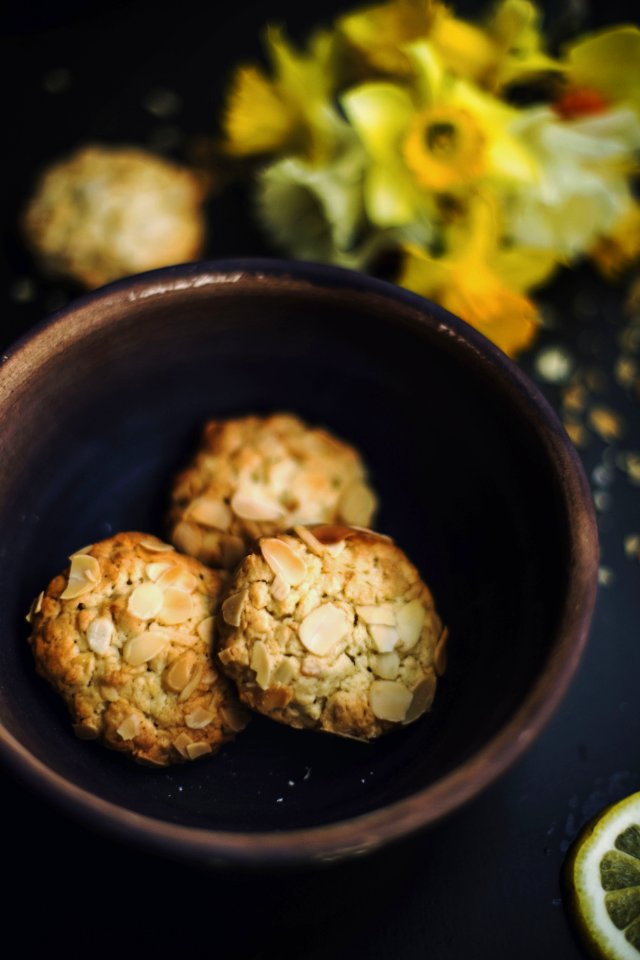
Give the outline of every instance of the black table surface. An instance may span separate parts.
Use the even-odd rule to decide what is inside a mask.
[[[616,373],[621,355],[640,363],[640,329],[624,310],[626,286],[608,287],[586,267],[559,276],[540,296],[548,326],[521,365],[536,378],[541,351],[559,348],[589,383],[589,407],[607,407],[620,418],[621,436],[607,442],[587,428],[582,456],[598,508],[601,543],[601,585],[588,648],[571,689],[551,723],[520,762],[478,798],[424,834],[367,858],[309,873],[247,874],[209,871],[130,848],[72,821],[3,771],[0,833],[4,876],[10,891],[4,902],[4,932],[20,933],[22,949],[38,944],[63,947],[68,955],[132,955],[141,949],[162,956],[187,949],[227,958],[402,958],[568,958],[584,956],[571,935],[563,907],[560,873],[566,850],[582,824],[604,806],[640,788],[640,568],[629,547],[631,535],[640,534],[640,489],[626,468],[630,454],[640,456],[640,391],[626,388]],[[267,20],[286,21],[295,35],[353,5],[335,1],[297,5],[278,0],[213,6],[185,0],[179,5],[145,2],[100,4],[71,0],[65,4],[14,5],[5,17],[2,55],[6,109],[4,235],[0,345],[4,346],[77,293],[71,287],[45,280],[37,272],[19,238],[15,223],[40,167],[86,141],[138,144],[184,158],[195,138],[212,134],[232,65],[258,57],[260,29]],[[208,257],[261,255],[272,252],[251,221],[243,188],[234,185],[210,203]],[[634,20],[632,0],[597,6],[586,23]],[[178,96],[179,107],[170,118],[153,115],[154,96],[167,89]],[[539,384],[558,411],[561,407],[562,388],[544,381]],[[34,921],[25,926],[19,910],[27,905]],[[582,12],[579,4],[570,4],[569,20]],[[465,12],[475,4],[457,4]]]

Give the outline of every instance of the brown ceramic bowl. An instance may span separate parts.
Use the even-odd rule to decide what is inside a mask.
[[[393,286],[337,269],[271,261],[245,261],[179,266],[117,283],[74,302],[14,347],[0,371],[0,498],[3,568],[0,584],[0,746],[4,760],[54,802],[104,829],[154,849],[204,862],[269,865],[333,860],[370,850],[424,827],[471,798],[514,762],[542,729],[567,689],[585,642],[596,589],[597,541],[589,491],[578,460],[555,415],[530,381],[483,337],[440,308]],[[378,528],[392,535],[421,569],[451,630],[449,670],[440,685],[433,712],[413,725],[369,745],[290,729],[257,716],[246,732],[213,759],[164,771],[144,769],[94,743],[75,740],[64,707],[33,670],[24,616],[31,600],[79,546],[127,528],[161,534],[171,476],[189,454],[206,417],[288,409],[358,445],[370,465],[382,506]]]

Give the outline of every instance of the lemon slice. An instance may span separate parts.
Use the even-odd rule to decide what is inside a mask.
[[[589,823],[578,836],[570,849],[565,868],[565,876],[574,918],[579,932],[594,955],[605,960],[640,960],[640,793],[635,793],[603,811],[597,818]]]

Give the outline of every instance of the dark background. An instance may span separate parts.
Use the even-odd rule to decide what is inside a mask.
[[[522,365],[532,373],[540,350],[549,345],[566,349],[578,369],[597,373],[592,400],[615,410],[622,418],[625,433],[611,445],[592,434],[582,457],[598,498],[602,556],[602,583],[588,649],[572,689],[551,724],[518,765],[482,796],[424,835],[368,859],[314,873],[245,876],[205,871],[129,849],[68,820],[2,774],[2,872],[11,892],[4,903],[5,933],[19,933],[23,950],[37,944],[63,949],[67,956],[189,953],[258,960],[281,956],[418,960],[469,957],[485,960],[581,957],[564,915],[559,875],[566,849],[582,824],[604,805],[640,788],[640,600],[638,564],[624,554],[624,537],[640,531],[640,490],[619,467],[621,454],[640,451],[639,399],[617,383],[612,371],[628,321],[623,309],[627,286],[607,287],[586,266],[558,278],[540,297],[549,324]],[[12,5],[5,13],[0,59],[3,71],[5,145],[0,343],[4,345],[77,293],[73,288],[41,279],[21,243],[15,224],[40,167],[85,142],[136,143],[185,160],[197,137],[213,135],[225,86],[234,64],[260,56],[259,30],[269,20],[287,22],[293,37],[353,5],[332,0],[296,5],[284,0],[218,6],[185,0],[178,4],[141,2],[100,4],[77,2]],[[252,223],[243,187],[234,183],[210,202],[208,257],[274,253]],[[548,5],[552,32],[559,40],[573,28],[638,19],[634,2]],[[169,116],[157,117],[150,108],[159,89],[177,93],[182,106]],[[547,396],[559,408],[559,388],[542,384]],[[17,920],[19,908],[29,909],[33,923]],[[480,9],[477,3],[459,3],[460,13]]]

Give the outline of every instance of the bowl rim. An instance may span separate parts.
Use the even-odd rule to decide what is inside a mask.
[[[591,492],[579,458],[553,409],[525,373],[483,335],[441,307],[396,285],[339,267],[269,258],[245,258],[206,261],[164,268],[120,280],[82,296],[30,329],[4,352],[4,363],[0,370],[0,398],[6,385],[41,356],[41,342],[56,326],[63,329],[86,308],[108,301],[125,303],[151,297],[166,297],[192,288],[248,282],[258,285],[280,281],[284,286],[338,288],[382,298],[411,310],[416,323],[428,326],[436,335],[447,337],[467,361],[490,372],[536,434],[561,480],[559,486],[571,547],[567,590],[553,648],[546,664],[516,712],[479,750],[437,781],[408,797],[358,816],[321,825],[290,830],[246,833],[185,826],[140,814],[103,799],[69,781],[34,756],[0,723],[0,755],[23,780],[80,820],[149,850],[217,865],[250,866],[299,865],[328,862],[361,855],[429,826],[470,800],[507,770],[541,733],[564,697],[585,648],[597,591],[598,537]]]

